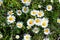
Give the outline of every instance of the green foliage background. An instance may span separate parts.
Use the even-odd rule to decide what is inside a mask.
[[[50,29],[52,34],[51,34],[47,36],[51,39],[49,40],[55,40],[59,37],[60,33],[60,24],[57,24],[57,18],[60,17],[60,5],[58,1],[59,0],[55,0],[53,1],[55,2],[51,3],[50,0],[46,0],[46,2],[44,2],[41,0],[32,0],[30,7],[29,5],[29,10],[30,10],[28,14],[22,14],[21,16],[17,16],[15,11],[19,9],[23,9],[21,8],[25,5],[20,1],[22,0],[2,0],[4,1],[2,6],[0,8],[0,31],[3,35],[3,38],[1,39],[0,40],[14,40],[12,39],[16,40],[15,37],[16,34],[19,34],[21,37],[21,39],[24,33],[29,33],[33,36],[32,37],[32,40],[43,40],[43,39],[45,36],[43,32],[43,30],[44,29],[40,28],[40,32],[37,34],[30,33],[32,31],[30,30],[32,29],[28,30],[25,28],[26,26],[26,21],[30,18],[34,18],[34,17],[30,15],[30,11],[33,9],[39,10],[43,10],[45,14],[46,15],[44,16],[49,18],[49,26],[48,26]],[[15,23],[9,25],[8,26],[6,21],[7,13],[9,10],[13,10],[15,14],[14,14],[16,18],[16,22]],[[24,26],[22,29],[18,29],[16,26],[16,23],[17,21],[21,21],[20,20],[24,22]],[[51,12],[45,11],[46,8],[45,7],[49,4],[50,4],[53,6],[53,10]],[[39,9],[38,6],[39,4],[43,6],[43,7]]]

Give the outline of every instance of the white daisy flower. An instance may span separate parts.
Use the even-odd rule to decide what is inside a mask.
[[[7,15],[13,15],[14,14],[12,10],[10,11],[8,11]]]
[[[34,19],[29,19],[27,22],[28,27],[29,26],[33,26],[34,24]]]
[[[41,9],[39,12],[38,10],[37,17],[43,17],[44,15],[44,13]]]
[[[39,18],[35,18],[34,23],[39,26],[41,25],[41,19]]]
[[[51,29],[47,28],[45,29],[44,30],[44,34],[46,35],[50,34],[50,30]]]
[[[38,33],[39,32],[39,28],[37,27],[36,27],[32,30],[34,33]]]
[[[42,28],[46,28],[48,26],[48,22],[49,22],[48,18],[43,18],[41,24]]]
[[[36,10],[32,10],[31,13],[32,16],[37,16],[35,15],[39,12]]]
[[[23,27],[23,23],[21,22],[17,22],[16,26],[19,28],[22,28]]]
[[[60,19],[58,17],[57,22],[58,23],[60,23]]]
[[[43,21],[41,24],[42,28],[46,28],[48,25],[49,24],[45,22],[47,21]]]
[[[21,10],[17,10],[16,12],[19,17],[22,13]]]
[[[16,35],[15,38],[18,39],[21,37],[18,35]]]
[[[16,22],[15,21],[15,16],[11,15],[13,16],[9,15],[7,18],[7,22],[10,23]]]
[[[53,3],[53,0],[50,1]]]
[[[49,40],[49,38],[45,38],[42,40]]]
[[[24,36],[24,40],[31,40],[31,38],[30,34],[25,34]]]
[[[46,8],[49,12],[50,11],[52,10],[52,5],[47,5]]]
[[[27,13],[28,13],[29,9],[28,7],[23,6],[22,8],[22,12]]]
[[[31,27],[32,26],[27,26],[27,29],[30,29]]]
[[[0,39],[4,37],[2,36],[4,35],[0,34]]]
[[[0,0],[0,7],[3,3],[3,0]]]
[[[43,6],[39,5],[38,4],[38,8],[41,8]]]
[[[30,5],[31,1],[32,0],[21,0],[23,4],[28,5],[26,6]]]

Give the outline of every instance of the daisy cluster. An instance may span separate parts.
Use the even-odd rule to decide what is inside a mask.
[[[32,0],[21,0],[22,2],[25,6],[22,7],[22,10],[17,10],[16,13],[19,17],[22,13],[26,13],[24,14],[28,13],[29,9],[28,6],[30,5],[31,1]],[[7,16],[8,14],[7,19],[7,23],[10,24],[14,23],[16,20],[16,16],[15,18],[13,10],[11,10],[7,12]],[[24,36],[23,40],[31,40],[31,38],[30,34],[24,34]],[[20,22],[20,21],[16,23],[17,28],[22,28],[23,26],[23,22]],[[18,35],[16,35],[15,38],[18,39],[21,37]]]
[[[21,10],[16,10],[14,14],[14,11],[13,10],[9,10],[7,13],[7,23],[8,25],[12,24],[16,22],[16,26],[18,30],[19,29],[22,29],[24,27],[26,28],[24,29],[30,30],[30,28],[32,33],[33,31],[33,34],[37,34],[40,33],[40,28],[44,29],[43,30],[44,35],[48,36],[51,32],[50,31],[49,26],[48,28],[49,24],[49,18],[45,17],[45,13],[44,10],[41,10],[33,9],[30,11],[29,7],[32,1],[33,0],[21,0],[21,1],[24,5]],[[18,17],[22,17],[21,16],[23,13],[28,14],[28,13],[33,17],[35,18],[29,18],[26,22],[26,27],[24,26],[24,22],[22,21],[15,22],[17,21],[15,20],[17,19],[15,15],[13,15],[16,13]],[[23,35],[23,39],[21,40],[31,40],[32,36],[30,35],[32,34],[26,33]],[[53,10],[52,4],[51,6],[50,4],[46,6],[45,9],[45,10],[50,12],[51,11]],[[16,34],[15,38],[17,39],[21,38],[19,37],[21,36]],[[60,25],[60,18],[57,18],[57,23],[59,23]],[[2,2],[4,1],[0,0],[0,6],[4,3]],[[42,5],[38,5],[38,8],[42,8]],[[3,36],[0,32],[0,38],[3,38]],[[47,38],[42,39],[45,40],[49,40],[49,38],[45,37]],[[52,0],[50,1],[53,2]]]
[[[31,29],[35,24],[35,26],[32,31],[32,32],[37,34],[38,32],[39,34],[40,29],[39,31],[39,27],[45,28],[44,29],[44,34],[46,35],[50,34],[50,29],[48,28],[49,18],[44,17],[44,13],[45,14],[43,10],[39,10],[33,9],[32,11],[31,9],[30,15],[35,17],[35,19],[31,18],[27,20],[27,29]],[[32,0],[21,0],[21,1],[25,6],[22,7],[22,10],[17,10],[16,13],[18,16],[22,16],[20,15],[24,13],[27,14],[29,11],[29,7],[28,7],[30,4]],[[7,16],[8,14],[7,19],[7,23],[10,24],[15,22],[17,18],[15,18],[13,10],[11,10],[7,12]],[[20,30],[23,26],[23,22],[20,21],[16,23],[17,28],[20,28]],[[31,38],[30,34],[25,34],[23,40],[31,40]],[[52,5],[47,5],[46,8],[47,11],[52,11]],[[21,37],[18,35],[17,34],[15,38],[18,39]],[[41,5],[38,5],[39,8],[41,8]]]

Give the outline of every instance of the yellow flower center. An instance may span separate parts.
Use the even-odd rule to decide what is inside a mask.
[[[40,12],[37,14],[40,16],[42,16],[42,13]]]
[[[24,0],[25,3],[27,0]]]
[[[18,11],[19,14],[22,12]]]
[[[48,29],[46,29],[45,32],[48,32]]]
[[[32,24],[33,23],[31,19],[29,23],[30,24]]]
[[[36,12],[33,12],[33,14],[36,14]]]
[[[35,33],[37,31],[35,28]]]
[[[43,22],[42,25],[45,26],[46,26],[46,22]]]
[[[38,19],[36,19],[36,23],[39,23],[41,21]]]
[[[26,39],[29,39],[28,35],[27,37],[26,35]]]
[[[24,11],[27,11],[27,8],[25,6]]]
[[[12,21],[13,19],[13,17],[10,17],[9,20]]]
[[[16,25],[20,27],[23,25],[21,24]]]
[[[60,23],[60,19],[58,19],[57,22]]]
[[[48,6],[48,9],[52,8],[50,7],[52,6]]]

